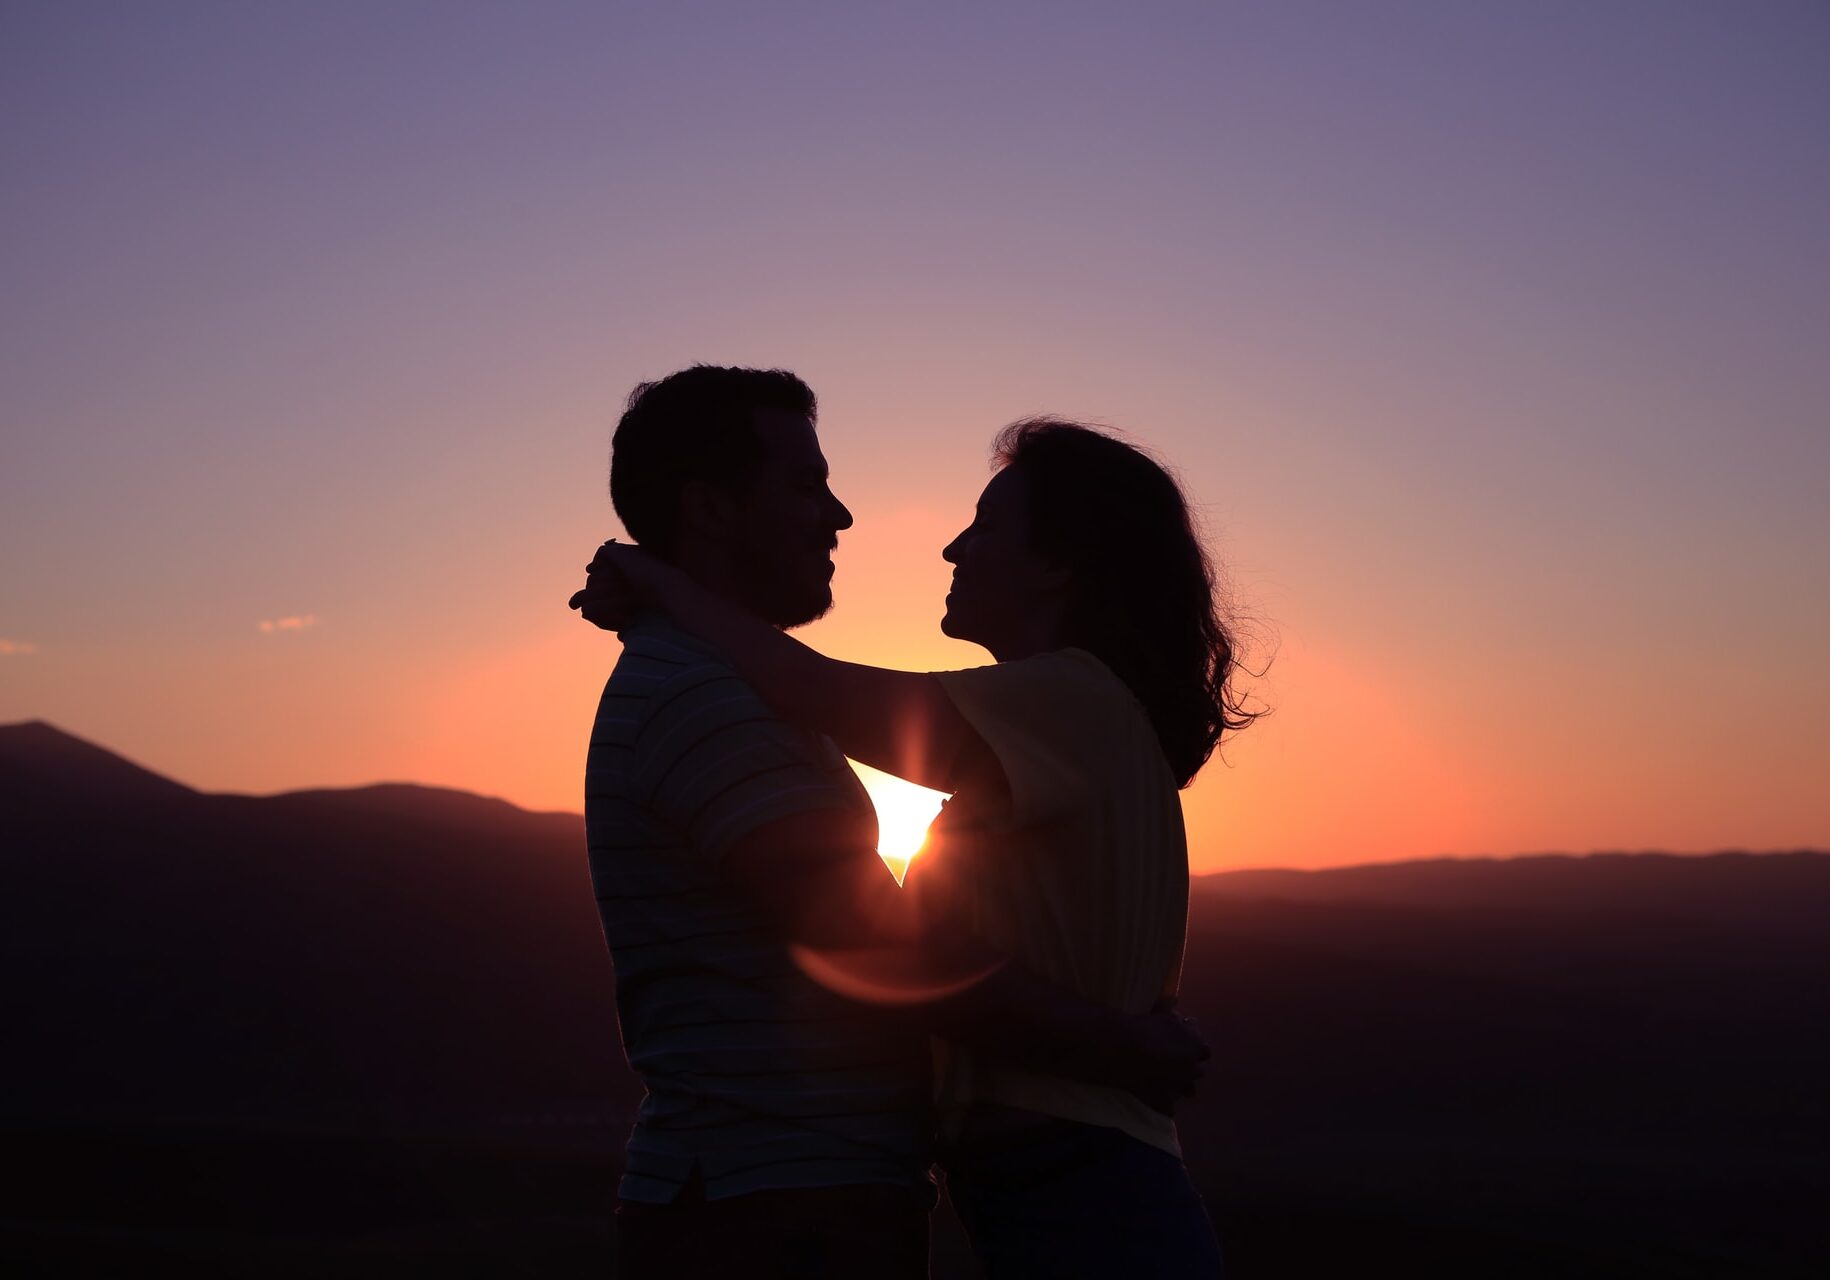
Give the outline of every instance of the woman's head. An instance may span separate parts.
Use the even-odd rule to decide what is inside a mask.
[[[1177,482],[1155,461],[1134,446],[1077,423],[1039,418],[1013,423],[993,443],[998,473],[984,491],[973,524],[942,552],[957,567],[942,630],[984,645],[1002,660],[1049,648],[1080,647],[1100,658],[1135,694],[1149,716],[1179,785],[1186,785],[1206,762],[1224,732],[1245,728],[1256,716],[1242,708],[1233,683],[1236,663],[1232,636],[1216,611],[1214,575]]]
[[[1062,646],[1057,634],[1069,594],[1069,572],[1041,554],[1032,536],[1027,478],[1012,468],[996,473],[978,499],[971,524],[941,552],[955,568],[940,627],[945,634],[982,645],[1003,662]]]

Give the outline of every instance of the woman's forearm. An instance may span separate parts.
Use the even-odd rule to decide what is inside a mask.
[[[976,737],[932,674],[889,670],[831,659],[676,572],[668,574],[656,585],[656,603],[676,624],[723,652],[741,674],[782,717],[831,736],[845,754],[882,770],[933,788],[951,790],[955,764]]]
[[[722,652],[773,708],[786,718],[830,733],[827,689],[839,681],[837,669],[847,665],[829,659],[765,621],[711,593],[680,572],[672,572],[659,582],[656,603],[676,624]]]

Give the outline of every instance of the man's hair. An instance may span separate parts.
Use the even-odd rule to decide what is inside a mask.
[[[634,387],[612,439],[610,491],[614,509],[630,536],[645,548],[670,559],[677,545],[682,491],[687,483],[702,480],[739,493],[751,482],[766,452],[753,424],[756,412],[777,411],[816,417],[817,405],[812,389],[788,371],[696,365],[661,379]]]

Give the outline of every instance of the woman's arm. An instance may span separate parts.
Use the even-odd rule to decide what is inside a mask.
[[[571,603],[598,626],[617,627],[643,606],[654,608],[728,657],[738,671],[784,719],[807,725],[831,737],[845,754],[883,771],[938,790],[953,791],[967,771],[1000,778],[994,756],[950,700],[934,674],[888,670],[829,658],[704,588],[682,572],[633,547],[607,542],[592,563],[586,588]]]

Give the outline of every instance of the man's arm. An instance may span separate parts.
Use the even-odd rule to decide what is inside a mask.
[[[807,975],[845,996],[867,1003],[908,1007],[934,1032],[1022,1065],[1130,1090],[1159,1111],[1166,1112],[1197,1083],[1208,1051],[1182,1020],[1164,1012],[1134,1017],[1064,991],[966,935],[924,925],[912,899],[897,887],[868,842],[866,826],[842,810],[815,810],[771,822],[736,841],[724,856],[729,878],[774,922]]]

